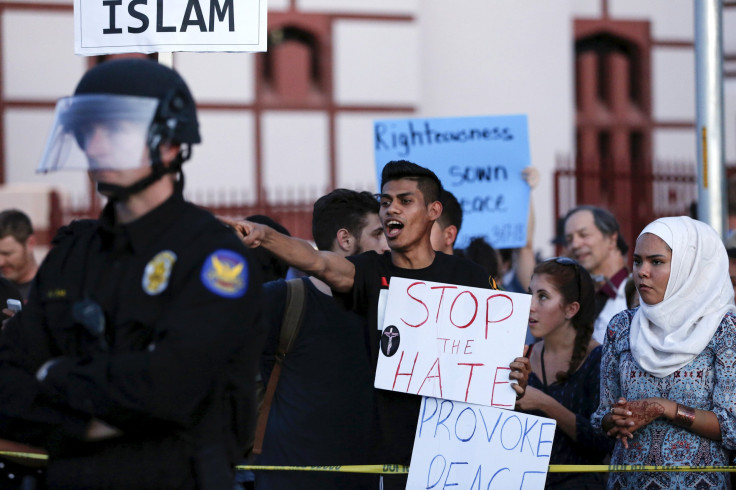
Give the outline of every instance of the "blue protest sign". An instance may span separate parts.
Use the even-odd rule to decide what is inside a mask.
[[[374,121],[374,152],[379,184],[382,167],[388,162],[394,160],[407,160],[429,168],[437,174],[446,189],[454,194],[463,208],[463,224],[455,246],[463,249],[474,236],[483,236],[496,248],[517,248],[526,244],[526,230],[529,208],[529,186],[522,178],[522,170],[530,164],[527,122],[526,115],[380,120]]]

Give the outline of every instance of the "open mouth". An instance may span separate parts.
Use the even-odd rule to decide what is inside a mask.
[[[399,235],[400,231],[404,228],[404,224],[396,220],[390,220],[385,223],[386,234],[387,238],[392,239]]]

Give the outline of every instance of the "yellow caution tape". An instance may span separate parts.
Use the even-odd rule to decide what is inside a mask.
[[[554,464],[549,466],[549,472],[554,473],[579,472],[736,472],[736,466],[674,466],[652,465],[569,465]]]
[[[22,452],[4,451],[0,451],[0,456],[5,456],[12,457],[29,459],[44,460],[48,459],[47,454],[39,453],[28,453]]]
[[[736,466],[668,466],[646,465],[573,465],[551,464],[548,471],[552,473],[574,473],[597,472],[736,472]],[[267,466],[247,465],[245,466],[237,466],[236,469],[251,470],[303,471],[317,471],[386,474],[408,474],[409,466],[399,465],[365,465],[343,466]]]
[[[239,470],[256,470],[260,471],[264,470],[289,471],[307,471],[330,472],[360,473],[381,474],[408,474],[409,466],[405,465],[390,465],[357,465],[335,466],[271,466],[243,465],[235,466]]]
[[[576,465],[550,464],[548,472],[553,473],[613,472],[736,472],[736,466],[670,466],[648,465]],[[410,466],[386,464],[384,465],[356,465],[334,466],[275,466],[241,465],[235,467],[239,470],[280,471],[342,472],[347,473],[390,474],[408,474]],[[5,451],[0,451],[0,456],[41,460],[49,459],[46,454]]]

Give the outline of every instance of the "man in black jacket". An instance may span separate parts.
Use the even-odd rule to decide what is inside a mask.
[[[109,199],[99,220],[73,223],[59,233],[32,286],[28,305],[7,323],[0,340],[0,436],[48,450],[47,484],[49,488],[232,488],[235,462],[242,454],[244,443],[252,429],[255,373],[262,337],[256,330],[261,278],[234,234],[206,212],[182,199],[181,164],[189,157],[191,144],[200,142],[194,101],[184,81],[172,70],[149,60],[129,59],[104,62],[85,74],[72,97],[59,101],[54,125],[39,171],[78,167],[87,169],[99,192]]]

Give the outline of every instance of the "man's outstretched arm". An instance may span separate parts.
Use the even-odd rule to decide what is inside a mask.
[[[307,241],[282,234],[266,225],[245,221],[237,221],[224,218],[218,218],[224,223],[234,228],[245,245],[251,248],[263,247],[290,265],[309,274],[314,276],[328,284],[333,290],[343,293],[350,291],[353,286],[355,275],[355,268],[352,262],[340,255],[329,251],[318,251]]]

